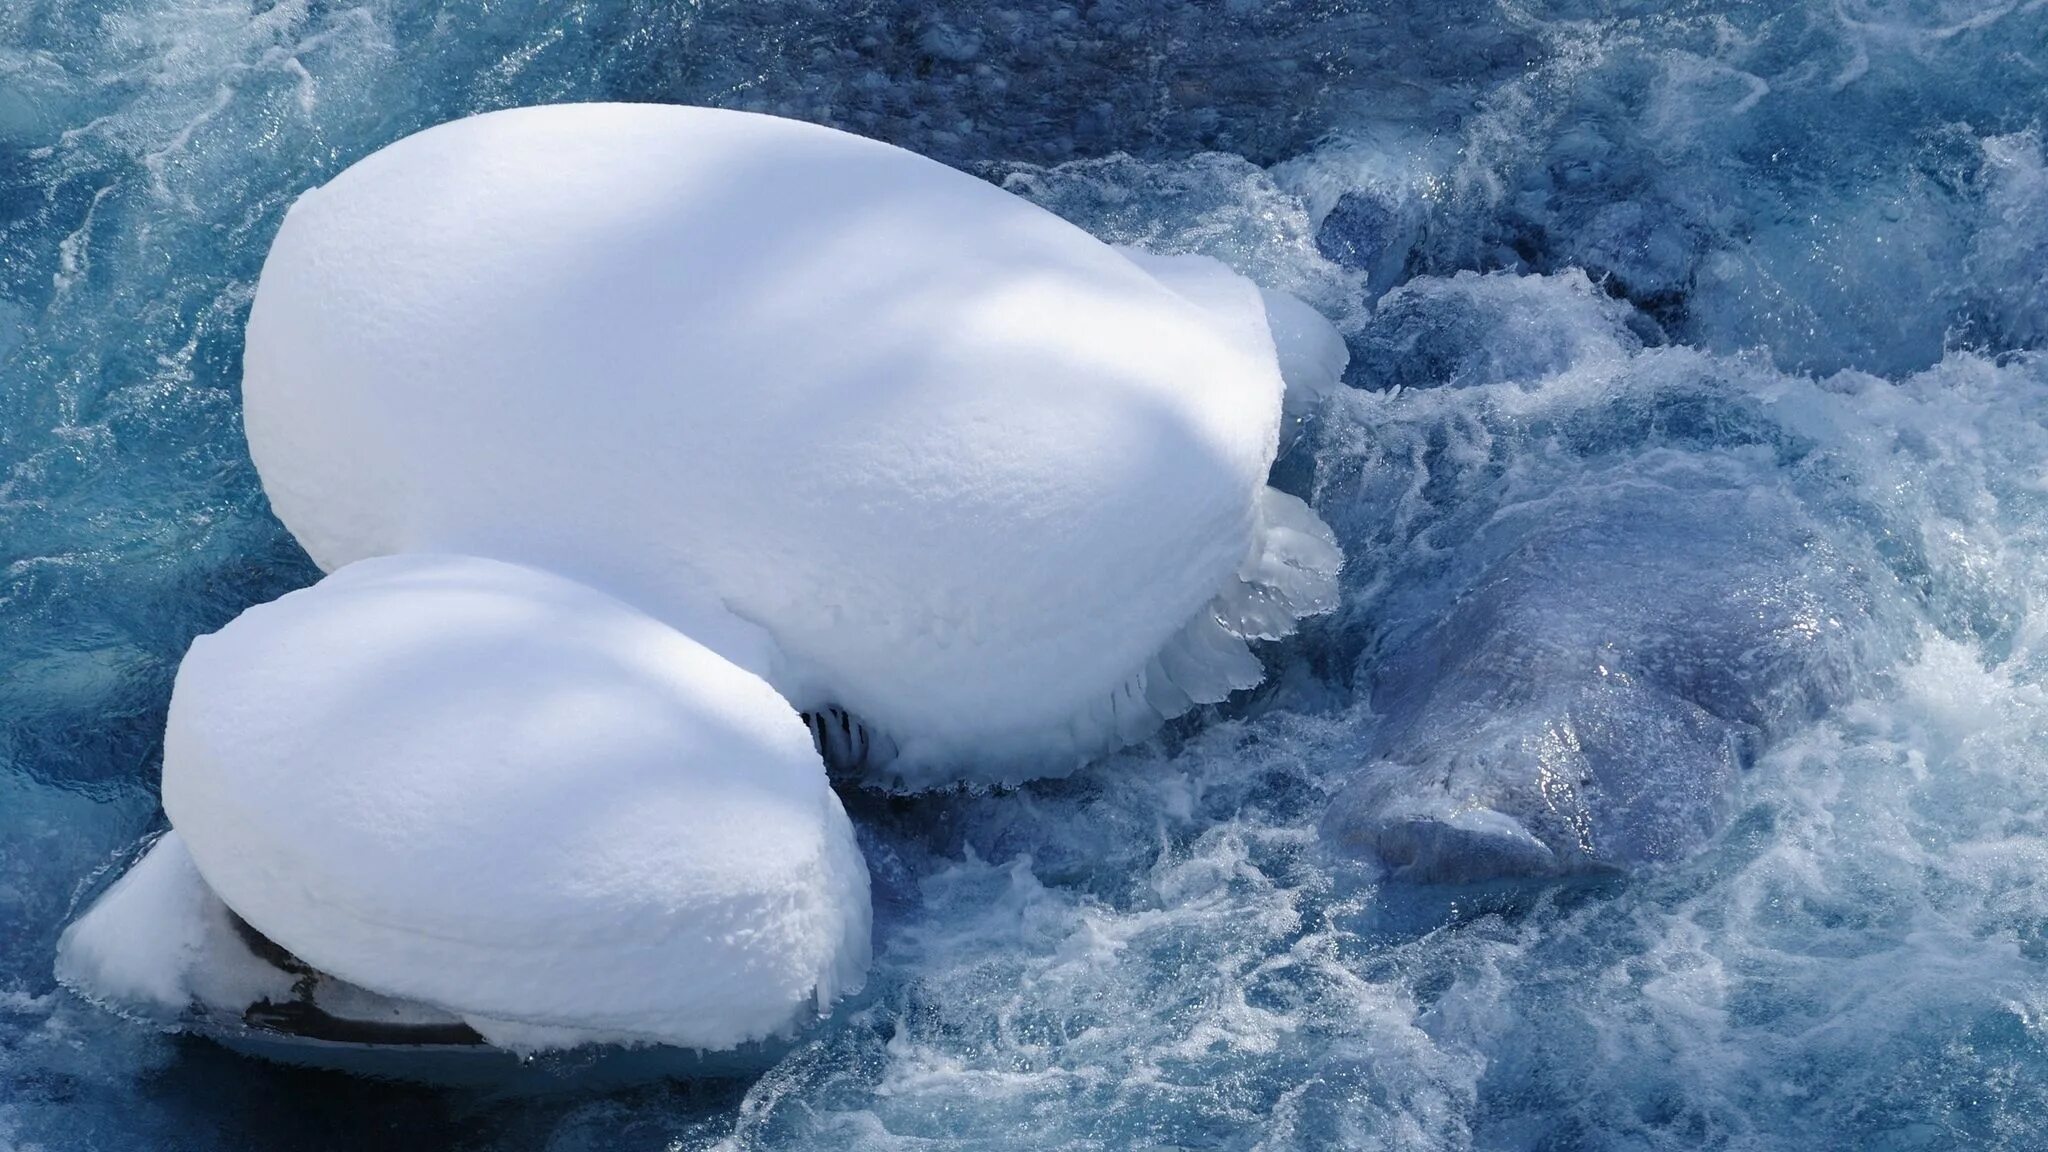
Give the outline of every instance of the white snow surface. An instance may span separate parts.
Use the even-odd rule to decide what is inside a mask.
[[[1116,249],[1164,285],[1208,312],[1217,331],[1237,341],[1250,357],[1274,356],[1285,387],[1284,410],[1290,422],[1300,419],[1339,386],[1350,359],[1342,333],[1314,307],[1285,292],[1262,288],[1213,257],[1192,253],[1162,254],[1129,245]]]
[[[893,750],[888,778],[910,787],[1058,772],[1214,695],[1188,686],[1255,683],[1260,671],[1238,635],[1187,637],[1213,623],[1212,601],[1241,599],[1244,571],[1281,572],[1286,588],[1256,598],[1319,607],[1333,589],[1334,544],[1312,563],[1279,563],[1262,532],[1284,384],[1256,288],[1227,272],[1207,287],[1244,300],[1221,311],[1042,209],[965,174],[888,145],[817,126],[753,114],[672,106],[580,104],[497,112],[435,127],[374,153],[296,202],[267,257],[248,327],[243,396],[249,444],[275,511],[326,570],[377,555],[437,550],[495,557],[573,576],[689,631],[706,596],[772,635],[774,646],[697,638],[769,680],[800,710],[843,707]]]
[[[869,957],[870,905],[866,870],[849,823],[799,717],[766,683],[662,622],[566,578],[488,559],[414,554],[353,563],[311,587],[248,610],[219,632],[196,640],[178,674],[166,734],[163,804],[206,884],[254,927],[319,970],[384,995],[419,1001],[462,1017],[492,1043],[521,1050],[609,1040],[720,1049],[782,1032],[862,983]]]

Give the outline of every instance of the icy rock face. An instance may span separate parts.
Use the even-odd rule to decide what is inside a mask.
[[[1415,280],[1390,294],[1360,336],[1362,393],[1325,433],[1318,503],[1363,550],[1350,614],[1361,627],[1353,680],[1374,717],[1356,776],[1332,801],[1321,830],[1340,849],[1378,862],[1398,880],[1451,883],[1606,871],[1688,856],[1724,824],[1741,769],[1763,748],[1854,694],[1884,633],[1874,613],[1888,583],[1879,552],[1848,528],[1867,515],[1824,483],[1842,467],[1815,459],[1816,441],[1778,408],[1785,385],[1674,349],[1645,349],[1631,312],[1573,273],[1549,277],[1463,275]]]
[[[868,874],[845,815],[798,715],[762,680],[671,628],[596,591],[533,569],[469,557],[405,556],[364,561],[244,615],[194,644],[179,672],[166,737],[163,804],[204,885],[264,934],[323,973],[458,1015],[495,1045],[529,1049],[598,1041],[653,1042],[717,1050],[782,1031],[860,985],[869,960]],[[93,925],[163,889],[159,918],[199,924],[177,841],[158,847],[74,933],[70,951],[82,966],[109,949]],[[152,1001],[170,1002],[177,965],[165,965],[165,987],[137,985]],[[148,920],[129,920],[127,935],[147,935]]]
[[[771,117],[681,107],[577,104],[494,113],[433,128],[374,153],[292,207],[266,261],[248,326],[243,398],[250,447],[274,509],[323,568],[399,551],[444,550],[528,563],[586,581],[671,621],[706,594],[771,635],[778,652],[764,661],[730,651],[807,713],[832,708],[859,719],[877,772],[908,786],[1055,772],[1259,678],[1246,639],[1285,633],[1294,615],[1328,608],[1337,552],[1311,513],[1264,487],[1278,438],[1283,381],[1258,291],[1235,277],[1208,280],[1214,298],[1194,302],[1059,218],[952,169],[874,141]],[[1310,548],[1268,534],[1277,516]],[[1257,623],[1239,627],[1247,596],[1261,606]]]
[[[1656,472],[1573,489],[1503,513],[1469,546],[1493,557],[1438,621],[1381,654],[1368,674],[1377,726],[1369,764],[1333,802],[1323,830],[1340,848],[1378,859],[1398,880],[1454,882],[1601,871],[1684,857],[1705,842],[1725,821],[1738,771],[1770,737],[1820,714],[1846,692],[1870,598],[1855,571],[1804,525],[1801,510],[1779,493],[1746,489],[1743,474],[1676,461]],[[1647,552],[1636,544],[1647,533],[1664,543]]]

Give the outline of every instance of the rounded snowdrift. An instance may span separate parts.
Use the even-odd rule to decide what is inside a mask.
[[[777,654],[697,638],[762,675],[819,725],[821,743],[897,784],[916,786],[1055,773],[1261,677],[1247,640],[1287,633],[1296,617],[1334,606],[1335,542],[1307,508],[1265,487],[1281,423],[1283,379],[1259,290],[1220,268],[1172,287],[1076,227],[984,182],[891,146],[796,121],[702,108],[590,104],[496,112],[436,127],[370,155],[293,206],[268,257],[248,325],[244,394],[248,440],[274,509],[328,571],[367,557],[427,550],[485,555],[559,572],[601,588],[684,630],[705,595],[772,635]]]
[[[870,910],[865,863],[802,722],[769,685],[672,628],[587,587],[531,569],[483,559],[419,555],[363,561],[243,616],[194,644],[177,677],[165,741],[164,806],[206,885],[258,931],[323,974],[455,1015],[494,1045],[521,1050],[615,1040],[720,1050],[782,1031],[861,983],[868,961]]]

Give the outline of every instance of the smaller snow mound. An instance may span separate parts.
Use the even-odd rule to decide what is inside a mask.
[[[778,1033],[861,983],[869,957],[867,875],[849,824],[795,711],[763,682],[684,635],[592,589],[540,571],[471,557],[401,556],[351,564],[315,586],[253,609],[194,645],[179,672],[165,739],[164,805],[207,885],[252,926],[317,969],[369,990],[450,1011],[500,1047],[535,1049],[594,1042],[652,1042],[719,1050]]]

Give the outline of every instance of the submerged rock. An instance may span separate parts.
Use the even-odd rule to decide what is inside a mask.
[[[1750,488],[1697,462],[1673,459],[1665,467],[1575,487],[1499,515],[1469,546],[1492,555],[1476,579],[1435,621],[1394,644],[1369,670],[1372,708],[1378,717],[1368,764],[1334,801],[1323,825],[1326,837],[1343,850],[1376,860],[1398,879],[1436,884],[1595,872],[1680,857],[1701,845],[1725,820],[1737,774],[1762,739],[1827,708],[1849,685],[1869,604],[1860,574],[1811,529],[1799,505],[1781,492]]]

